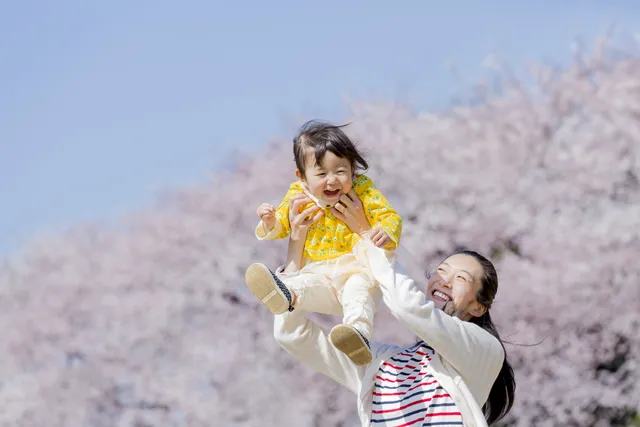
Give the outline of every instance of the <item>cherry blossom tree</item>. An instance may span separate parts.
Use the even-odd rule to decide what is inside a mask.
[[[629,426],[640,411],[640,56],[633,52],[621,52],[603,42],[590,55],[577,55],[572,65],[562,68],[540,64],[530,66],[531,84],[501,69],[491,77],[500,79],[500,85],[479,84],[470,101],[442,113],[417,112],[396,103],[352,103],[347,131],[369,152],[370,174],[405,219],[402,249],[414,266],[429,267],[458,247],[472,248],[491,257],[499,268],[500,288],[493,309],[517,375],[516,405],[503,423],[514,426]],[[37,239],[0,265],[0,390],[0,426],[177,426],[358,426],[354,395],[290,358],[272,339],[272,316],[245,290],[242,278],[245,267],[256,260],[275,266],[283,260],[287,242],[258,242],[253,235],[256,205],[262,201],[278,202],[295,176],[289,137],[242,161],[232,172],[216,173],[210,182],[162,196],[157,205],[124,218],[118,225],[84,224],[62,235]],[[414,338],[380,306],[374,338],[402,344]],[[338,319],[315,316],[327,328]]]

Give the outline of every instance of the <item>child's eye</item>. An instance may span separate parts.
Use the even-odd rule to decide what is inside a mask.
[[[317,176],[321,177],[327,175],[324,173],[319,173],[315,176]]]
[[[436,270],[439,272],[444,272],[445,271],[444,268],[441,267]]]

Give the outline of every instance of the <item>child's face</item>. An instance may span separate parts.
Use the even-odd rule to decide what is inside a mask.
[[[330,152],[326,152],[321,165],[316,165],[314,153],[310,150],[305,156],[305,176],[303,177],[299,171],[296,171],[297,177],[307,184],[312,195],[325,204],[331,206],[338,202],[341,195],[347,193],[351,190],[353,183],[353,173],[351,164],[349,160],[345,158],[341,158]]]

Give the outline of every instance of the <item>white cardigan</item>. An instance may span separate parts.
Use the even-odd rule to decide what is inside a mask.
[[[396,272],[386,258],[383,251],[371,251],[370,257],[381,257],[371,264],[373,275],[379,283],[384,302],[395,317],[409,327],[412,332],[434,349],[438,357],[434,357],[428,367],[429,372],[452,397],[459,407],[465,427],[487,427],[486,421],[481,408],[486,401],[504,361],[504,351],[497,338],[475,324],[452,317],[437,309],[434,305],[410,278]],[[305,313],[296,310],[275,316],[274,335],[278,343],[295,358],[346,387],[358,395],[358,412],[363,427],[370,427],[372,396],[375,378],[381,363],[405,349],[398,346],[372,342],[373,361],[367,366],[355,366],[346,355],[335,349],[325,332],[315,323],[307,319]]]

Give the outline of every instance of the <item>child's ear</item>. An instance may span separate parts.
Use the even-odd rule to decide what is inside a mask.
[[[299,180],[304,181],[305,181],[304,175],[301,173],[299,169],[296,169],[296,176]]]

